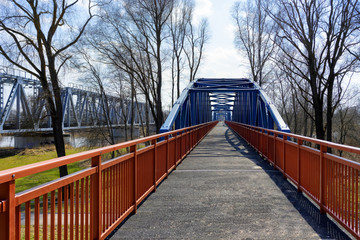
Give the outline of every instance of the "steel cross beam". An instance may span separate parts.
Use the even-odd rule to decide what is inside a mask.
[[[36,132],[43,131],[52,131],[52,125],[50,115],[45,103],[43,91],[39,80],[31,78],[28,74],[20,71],[7,68],[0,67],[0,133]],[[72,84],[68,87],[63,87],[61,91],[62,104],[63,130],[81,129],[108,126],[110,122],[113,127],[118,127],[133,122],[136,126],[145,122],[146,118],[145,103],[140,103],[134,106],[134,119],[131,119],[131,101],[128,99],[123,99],[119,97],[110,95],[105,96],[96,92],[89,88]],[[150,124],[154,123],[153,117],[149,113]]]
[[[264,91],[255,83],[249,79],[241,78],[236,79],[222,78],[201,78],[192,82],[184,89],[179,98],[175,103],[168,117],[159,131],[165,132],[214,120],[230,120],[238,122],[271,129],[275,129],[286,132],[290,132],[288,127],[277,110]]]

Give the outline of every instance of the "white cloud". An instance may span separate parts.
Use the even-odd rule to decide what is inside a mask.
[[[233,24],[228,24],[225,28],[227,32],[233,36],[237,28],[237,26]]]
[[[217,77],[222,78],[237,78],[248,77],[248,68],[244,62],[244,57],[239,54],[233,47],[221,46],[220,47],[210,48],[210,47],[206,49],[204,61],[199,70],[199,74],[198,72],[197,77],[198,78],[206,77],[211,78]]]
[[[195,24],[199,23],[202,18],[206,17],[210,17],[213,13],[212,8],[213,4],[211,0],[195,0],[195,2],[194,19]]]

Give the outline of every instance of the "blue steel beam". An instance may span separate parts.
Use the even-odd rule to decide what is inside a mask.
[[[171,130],[198,124],[221,118],[248,124],[272,129],[276,128],[281,131],[290,132],[290,131],[277,110],[264,91],[255,83],[247,79],[242,78],[236,79],[198,79],[190,83],[184,90],[174,105],[168,117],[159,132],[165,132]]]

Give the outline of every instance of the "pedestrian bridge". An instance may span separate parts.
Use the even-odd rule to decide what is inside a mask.
[[[360,155],[360,149],[292,134],[262,90],[249,80],[204,79],[192,83],[183,93],[164,124],[160,134],[0,172],[0,239],[100,239],[147,238],[235,239],[239,238],[282,239],[306,239],[333,238],[337,239],[360,238],[359,213],[359,177],[360,164],[330,153],[329,149]],[[87,161],[91,165],[83,170],[25,191],[16,193],[16,179],[79,161]]]
[[[186,158],[160,187],[139,207],[138,212],[127,221],[113,234],[111,239],[320,239],[347,239],[346,235],[332,222],[325,215],[321,215],[317,208],[289,182],[284,179],[282,173],[276,170],[262,158],[242,139],[221,121]]]

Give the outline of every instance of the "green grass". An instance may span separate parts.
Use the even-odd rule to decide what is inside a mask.
[[[21,166],[39,162],[55,158],[57,157],[55,149],[53,146],[46,146],[38,148],[30,149],[26,149],[20,152],[13,156],[5,157],[0,158],[0,171]],[[34,187],[59,178],[59,172],[58,167],[50,170],[18,179],[15,181],[17,193]],[[78,171],[90,166],[89,160],[85,160],[77,162],[68,165],[68,173],[70,174]],[[66,147],[66,155],[70,155],[76,153],[89,150],[85,148],[76,148]],[[104,162],[112,158],[111,153],[107,153],[102,155],[102,161]],[[119,149],[115,154],[115,156],[121,155],[126,153],[128,151],[125,149]],[[137,148],[141,148],[145,146],[144,144],[139,144]]]
[[[2,158],[0,158],[0,170],[3,170],[21,166],[52,159],[57,157],[56,152],[53,147],[43,147],[41,148],[31,149],[27,149],[13,156]],[[25,190],[59,178],[59,172],[58,167],[47,171],[32,175],[22,178],[16,180],[16,192],[20,192]],[[86,166],[83,162],[76,162],[68,165],[68,170],[69,174],[73,173],[82,169]],[[83,148],[66,148],[66,155],[68,155],[80,152],[87,150]]]

